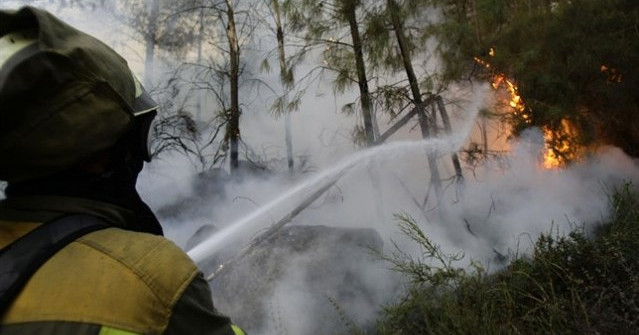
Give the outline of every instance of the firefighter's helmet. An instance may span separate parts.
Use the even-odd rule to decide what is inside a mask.
[[[25,7],[17,11],[0,10],[0,180],[19,181],[40,177],[70,168],[100,151],[112,147],[124,135],[131,131],[136,117],[155,111],[158,107],[133,74],[124,59],[109,47],[95,38],[68,25],[46,11],[31,7]]]

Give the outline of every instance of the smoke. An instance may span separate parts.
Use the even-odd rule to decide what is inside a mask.
[[[609,218],[609,197],[614,188],[626,182],[632,182],[636,185],[639,180],[639,170],[636,163],[617,148],[606,147],[584,161],[561,170],[548,170],[539,167],[539,158],[543,148],[543,137],[540,131],[533,129],[526,133],[514,144],[513,149],[502,164],[495,166],[486,166],[476,174],[475,180],[469,182],[461,200],[457,203],[446,208],[447,217],[442,220],[445,224],[443,241],[448,241],[453,248],[465,251],[468,256],[485,263],[495,259],[499,255],[523,254],[530,251],[531,243],[542,233],[565,234],[576,228],[584,228],[588,231]]]
[[[439,202],[429,189],[429,172],[424,150],[437,150],[443,178],[454,175],[447,155],[467,141],[474,129],[475,115],[480,106],[482,90],[478,89],[475,96],[457,112],[456,133],[437,141],[403,140],[366,151],[353,150],[351,144],[340,148],[316,146],[310,157],[318,157],[316,171],[292,177],[284,175],[248,177],[223,185],[223,196],[216,195],[205,201],[207,210],[180,215],[163,221],[168,228],[169,236],[182,245],[200,225],[211,222],[222,231],[240,221],[249,213],[261,210],[274,199],[334,168],[348,165],[353,160],[360,161],[350,168],[329,191],[293,220],[291,226],[317,225],[357,228],[373,228],[381,235],[386,253],[390,252],[394,242],[407,252],[417,254],[420,249],[399,232],[393,214],[403,213],[415,218],[427,235],[447,253],[464,253],[466,262],[476,261],[493,270],[504,266],[509,259],[529,253],[536,238],[542,233],[565,234],[573,229],[582,227],[589,231],[610,216],[609,197],[613,188],[626,182],[639,183],[639,166],[618,148],[604,147],[584,161],[559,170],[548,170],[541,167],[539,160],[543,150],[543,135],[538,129],[531,129],[516,140],[508,142],[509,152],[504,156],[464,170],[465,182],[463,188],[450,181],[445,181],[445,195]],[[303,279],[309,276],[308,264],[314,259],[322,259],[329,250],[318,249],[312,254],[302,253],[287,265],[274,290],[261,308],[272,312],[267,329],[259,329],[263,333],[312,333],[325,318],[347,318],[343,323],[367,324],[374,320],[380,306],[395,299],[402,282],[383,262],[354,261],[347,266],[359,273],[358,278],[367,278],[360,284],[369,293],[370,299],[363,301],[357,296],[337,302],[331,300],[328,285],[324,296],[315,294],[317,287],[309,288]],[[146,181],[140,185],[146,198],[159,198],[151,204],[170,203],[187,196],[192,176],[178,177],[173,173],[167,186],[171,191],[159,192],[162,178],[152,172],[169,163],[165,161],[149,167]],[[286,209],[260,214],[262,220],[231,232],[224,240],[243,245],[281,217],[300,197],[291,197],[278,202]],[[341,115],[315,112],[310,109],[304,141],[319,141],[327,129],[339,133]],[[235,308],[225,303],[220,308],[233,312]],[[153,191],[146,192],[146,182],[153,183]],[[265,127],[266,118],[260,118],[258,127]],[[402,135],[409,138],[418,137],[411,131]],[[173,190],[179,190],[174,200],[170,200]],[[261,279],[260,272],[247,276]],[[274,140],[266,135],[262,143]],[[240,305],[236,313],[242,314]],[[304,124],[304,117],[297,121]],[[428,194],[426,206],[422,206]]]
[[[534,128],[515,141],[510,141],[507,155],[475,167],[465,166],[463,188],[447,178],[455,175],[449,163],[449,154],[463,146],[475,130],[475,116],[484,103],[487,87],[459,88],[464,101],[450,108],[456,120],[453,135],[436,141],[421,141],[419,132],[410,125],[392,138],[398,142],[363,152],[353,146],[350,134],[356,122],[354,117],[337,112],[344,103],[356,100],[352,94],[335,97],[329,87],[321,85],[304,99],[299,112],[293,115],[293,144],[298,164],[301,157],[309,157],[306,168],[292,176],[283,173],[230,179],[223,183],[202,177],[189,159],[179,154],[167,154],[148,164],[140,177],[138,187],[143,197],[158,214],[168,237],[185,249],[188,240],[201,226],[212,225],[220,232],[294,188],[336,167],[347,165],[349,169],[328,192],[297,216],[289,225],[294,226],[322,225],[331,227],[372,228],[380,234],[386,252],[392,251],[393,242],[408,252],[418,252],[418,248],[399,232],[393,214],[402,213],[412,216],[428,236],[446,252],[464,254],[466,261],[475,260],[492,269],[500,268],[508,258],[528,253],[537,235],[550,232],[564,234],[576,227],[591,229],[610,216],[608,196],[613,188],[627,182],[639,185],[639,165],[619,149],[607,146],[583,161],[560,170],[547,170],[540,167],[539,156],[543,147],[543,135]],[[326,295],[313,294],[304,283],[308,274],[306,265],[318,258],[329,258],[331,250],[319,249],[314,253],[303,253],[287,264],[272,293],[259,308],[272,311],[264,333],[306,334],[328,318],[337,318],[341,312],[358,325],[373,320],[381,305],[395,298],[400,280],[384,263],[356,261],[340,265],[357,273],[369,296],[367,301],[358,296],[340,301],[334,307],[327,296],[338,282],[326,282]],[[244,107],[241,126],[244,141],[264,157],[282,157],[284,150],[283,119],[273,119],[266,111],[266,103],[257,99]],[[225,242],[241,247],[286,213],[301,198],[293,196],[278,203],[281,211],[264,214],[261,221],[232,231]],[[444,183],[444,197],[438,201],[429,187],[430,176],[425,151],[436,149]],[[93,17],[87,20],[70,9],[61,16],[77,26],[109,41],[114,35],[100,28],[110,25]],[[261,279],[261,272],[246,276]],[[358,163],[351,166],[347,163],[356,158]],[[244,306],[236,306],[239,314]],[[381,127],[388,120],[380,120]]]

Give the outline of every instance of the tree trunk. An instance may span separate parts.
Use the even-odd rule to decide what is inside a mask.
[[[404,28],[402,19],[399,15],[399,7],[394,0],[388,0],[388,6],[390,13],[392,25],[395,31],[397,40],[403,61],[405,71],[409,81],[411,92],[413,96],[413,101],[418,110],[418,115],[419,123],[423,138],[430,138],[430,132],[429,123],[425,112],[425,108],[422,103],[421,94],[413,67],[411,58],[404,33]],[[427,156],[431,178],[431,183],[434,188],[436,196],[440,199],[442,194],[441,181],[436,159],[436,154],[428,151]]]
[[[292,143],[291,122],[290,117],[291,119],[290,113],[286,112],[284,116],[285,124],[285,142],[286,146],[287,154],[288,169],[290,174],[294,174],[294,163]]]
[[[444,105],[443,100],[441,96],[437,96],[435,100],[438,108],[441,115],[444,126],[446,133],[450,135],[452,132],[452,128],[450,122],[450,120]],[[451,155],[451,157],[455,172],[456,176],[456,181],[458,185],[463,186],[464,182],[461,166],[457,153],[453,152]]]
[[[228,20],[227,31],[227,36],[229,44],[230,64],[230,96],[231,104],[228,117],[227,132],[226,136],[230,144],[230,170],[232,174],[239,167],[239,144],[240,136],[239,121],[240,117],[239,96],[239,77],[240,53],[233,7],[229,0],[225,0],[227,7],[227,16]]]
[[[345,13],[349,24],[355,56],[358,84],[360,92],[360,100],[362,111],[366,141],[367,145],[372,145],[375,141],[375,134],[373,122],[371,102],[363,54],[362,43],[356,16],[356,1],[343,1]]]
[[[199,30],[197,44],[198,42],[197,55],[197,64],[202,64],[202,56],[204,37],[204,6],[200,7],[199,20]],[[203,115],[202,111],[203,107],[203,102],[204,98],[201,91],[199,89],[197,92],[197,121],[203,121]]]
[[[412,117],[416,115],[418,111],[421,107],[415,106],[399,120],[397,121],[389,128],[382,134],[377,137],[375,144],[380,144],[382,143],[391,136],[412,119]],[[433,101],[433,95],[426,100],[427,101],[422,102],[422,105],[430,105]]]
[[[144,80],[144,84],[147,89],[149,89],[153,86],[154,66],[154,52],[156,44],[156,39],[160,5],[160,0],[153,0],[147,4],[149,11],[149,25],[148,30],[145,35],[145,57]]]
[[[288,92],[291,88],[293,83],[293,79],[289,74],[286,64],[286,59],[283,28],[281,21],[281,14],[278,0],[272,0],[273,10],[275,18],[279,60],[280,70],[280,80],[286,92],[284,94],[284,108],[285,132],[285,141],[287,154],[288,170],[292,174],[294,170],[294,164],[292,144],[292,138],[290,122],[290,113],[287,108],[288,100],[287,98]]]
[[[482,151],[483,149],[483,157],[486,158],[488,154],[488,134],[486,117],[482,115],[481,120],[481,132],[483,144]]]

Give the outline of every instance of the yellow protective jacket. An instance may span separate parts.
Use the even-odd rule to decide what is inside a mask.
[[[229,318],[218,313],[213,306],[209,286],[195,265],[184,252],[170,241],[160,236],[130,231],[115,226],[90,233],[72,242],[53,256],[32,276],[6,313],[0,320],[0,335],[19,334],[89,334],[112,335],[147,334],[235,334]],[[114,206],[81,199],[64,199],[47,197],[25,201],[0,201],[0,249],[41,224],[38,220],[24,221],[26,217],[41,218],[66,212],[72,208],[85,214],[93,214],[114,222],[114,217],[123,215],[121,209]],[[39,201],[44,210],[35,211],[31,209]]]

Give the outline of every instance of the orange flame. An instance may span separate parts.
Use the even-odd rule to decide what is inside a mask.
[[[562,120],[560,129],[555,132],[549,128],[543,128],[545,145],[544,149],[542,166],[547,169],[557,169],[564,166],[568,159],[575,158],[571,154],[572,150],[570,141],[567,139],[567,135],[572,135],[573,132],[570,123],[566,120]],[[518,86],[503,73],[498,73],[491,69],[490,63],[475,56],[474,58],[476,62],[493,72],[491,85],[495,91],[503,89],[508,93],[508,98],[506,104],[511,111],[512,115],[521,119],[527,124],[532,124],[532,118],[531,112],[524,103],[518,91]],[[495,51],[492,47],[489,52],[490,57],[495,56]],[[602,72],[608,71],[602,67]]]
[[[569,161],[573,161],[579,157],[578,146],[576,148],[571,141],[571,139],[577,137],[577,130],[568,119],[561,119],[561,128],[554,130],[554,131],[548,128],[543,128],[545,143],[543,166],[548,169],[557,169],[566,165]]]
[[[502,73],[493,76],[492,86],[494,90],[499,90],[502,86],[509,95],[509,100],[506,101],[508,106],[509,106],[513,109],[512,113],[516,116],[522,118],[527,123],[531,123],[531,116],[527,110],[525,105],[518,92],[518,87]]]
[[[544,138],[545,142],[543,160],[542,164],[544,168],[549,169],[558,169],[563,165],[561,157],[559,156],[549,143],[552,142],[556,135],[550,129],[544,128]]]

